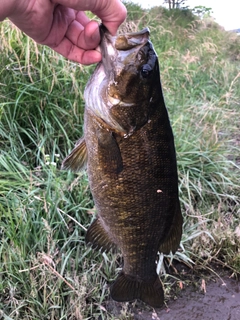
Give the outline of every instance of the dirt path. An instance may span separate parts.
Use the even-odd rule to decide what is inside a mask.
[[[201,291],[198,289],[191,287],[182,290],[178,295],[178,299],[168,301],[167,307],[153,311],[148,308],[135,304],[131,309],[132,319],[137,320],[240,320],[240,282],[225,276],[222,280],[218,279],[207,282],[205,288],[206,292]],[[119,304],[112,302],[111,305],[111,313],[116,315],[116,319],[121,318],[118,311],[120,306]]]
[[[143,319],[170,320],[240,320],[240,283],[235,280],[227,278],[224,278],[224,283],[219,279],[215,282],[212,281],[206,284],[206,293],[194,291],[192,287],[182,291],[177,300],[168,302],[168,309],[163,309],[157,312],[157,316],[154,317],[147,314],[142,313]]]

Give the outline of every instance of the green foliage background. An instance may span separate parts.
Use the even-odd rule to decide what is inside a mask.
[[[66,60],[47,48],[36,44],[11,25],[8,20],[0,24],[0,238],[0,317],[7,319],[99,319],[132,319],[127,305],[123,303],[120,315],[113,317],[107,308],[106,302],[109,298],[108,284],[114,279],[121,265],[121,256],[94,252],[85,246],[84,239],[86,229],[93,219],[94,209],[86,174],[82,173],[77,175],[59,170],[61,162],[82,134],[84,101],[83,94],[86,83],[95,66],[84,67]],[[158,6],[147,11],[131,2],[128,6],[128,22],[122,29],[134,31],[147,26],[151,29],[151,39],[159,58],[163,90],[174,133],[178,159],[180,195],[185,222],[181,247],[174,258],[189,266],[207,268],[214,262],[229,268],[235,274],[240,272],[239,183],[240,148],[239,121],[240,93],[240,39],[234,34],[225,31],[210,19],[200,20],[187,10],[167,10]],[[166,281],[167,276],[162,275],[167,297],[170,290]]]

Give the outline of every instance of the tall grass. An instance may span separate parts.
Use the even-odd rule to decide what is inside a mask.
[[[94,207],[85,172],[77,175],[59,170],[62,159],[66,156],[82,133],[84,103],[83,98],[84,87],[94,67],[83,67],[66,60],[47,48],[37,45],[10,24],[9,20],[0,24],[0,149],[0,315],[6,319],[131,319],[131,313],[128,304],[122,304],[120,315],[114,317],[108,310],[109,294],[108,285],[115,277],[117,270],[121,265],[121,256],[96,253],[86,247],[84,241],[86,229],[93,219]],[[184,219],[184,232],[180,249],[175,258],[190,265],[192,260],[196,265],[204,267],[211,262],[217,262],[228,267],[235,273],[240,272],[239,199],[240,195],[239,180],[239,152],[240,42],[237,36],[226,32],[210,20],[197,20],[190,12],[172,11],[159,7],[146,11],[129,3],[129,23],[125,28],[136,30],[146,26],[150,28],[152,41],[159,57],[163,89],[175,137],[179,171],[179,187]]]

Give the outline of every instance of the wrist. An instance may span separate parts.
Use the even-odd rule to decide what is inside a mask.
[[[16,5],[16,1],[14,0],[0,0],[0,21],[2,21],[6,18],[12,15],[15,11],[17,6]]]

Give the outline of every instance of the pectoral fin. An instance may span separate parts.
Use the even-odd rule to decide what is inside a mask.
[[[114,251],[118,250],[116,245],[110,238],[108,234],[104,228],[101,224],[100,220],[97,218],[90,226],[88,230],[87,229],[86,239],[86,243],[92,245],[92,248],[97,250],[106,251],[110,251],[110,250]]]
[[[177,200],[174,219],[168,235],[161,244],[159,250],[161,252],[165,254],[169,254],[171,250],[174,254],[176,252],[179,246],[181,240],[182,232],[182,228],[183,220],[179,201]]]
[[[98,151],[99,161],[105,173],[110,174],[118,174],[122,171],[123,167],[123,164],[120,150],[116,140],[112,132],[108,131],[103,128],[98,128],[97,132],[98,142]]]
[[[70,154],[64,159],[62,164],[61,169],[65,170],[69,170],[69,169],[75,172],[77,172],[81,170],[86,166],[87,162],[87,150],[85,140],[83,136],[82,138],[78,140],[74,148]]]

